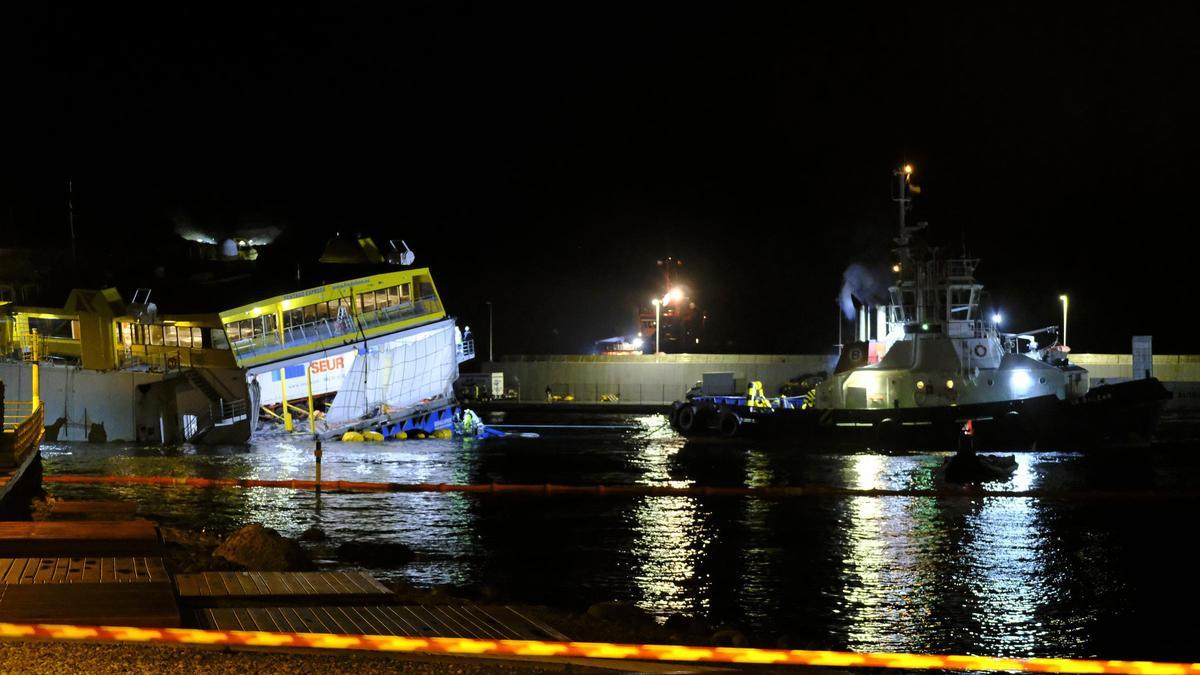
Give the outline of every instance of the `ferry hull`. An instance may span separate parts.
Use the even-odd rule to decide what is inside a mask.
[[[907,450],[956,450],[964,441],[963,426],[971,419],[973,430],[970,441],[977,450],[1087,450],[1149,443],[1162,408],[1170,396],[1159,380],[1149,379],[1097,387],[1082,398],[1063,401],[1053,396],[963,406],[867,410],[777,409],[758,409],[700,398],[690,403],[695,413],[689,429],[681,428],[679,411],[686,402],[677,403],[671,417],[675,427],[690,438],[736,438],[807,446],[815,448]]]

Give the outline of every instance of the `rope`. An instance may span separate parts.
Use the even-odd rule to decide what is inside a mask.
[[[1049,490],[997,491],[972,488],[912,490],[859,489],[820,485],[739,487],[636,485],[501,484],[391,483],[341,481],[222,479],[183,477],[51,475],[42,477],[43,484],[145,485],[172,486],[200,488],[253,487],[311,490],[381,492],[453,492],[491,494],[584,495],[615,496],[665,496],[789,498],[798,497],[935,497],[968,498],[1020,498],[1086,500],[1164,500],[1200,498],[1200,491],[1157,492],[1153,491],[1059,491]]]

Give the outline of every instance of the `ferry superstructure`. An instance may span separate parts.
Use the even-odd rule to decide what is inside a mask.
[[[343,275],[343,279],[270,297],[214,313],[160,314],[141,288],[128,303],[116,289],[74,289],[63,308],[33,307],[0,302],[0,378],[9,382],[10,392],[28,392],[30,343],[35,334],[40,336],[46,422],[52,440],[118,440],[171,443],[240,443],[259,433],[302,433],[329,437],[348,429],[405,430],[449,427],[459,363],[474,356],[473,341],[463,338],[441,302],[429,268],[406,268],[370,274]]]

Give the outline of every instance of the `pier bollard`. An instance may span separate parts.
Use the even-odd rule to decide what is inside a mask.
[[[323,452],[322,449],[321,441],[317,439],[314,451],[315,465],[315,481],[317,485],[317,490],[320,491],[321,475],[321,464]]]

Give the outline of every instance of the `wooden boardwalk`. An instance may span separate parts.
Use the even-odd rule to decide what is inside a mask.
[[[176,575],[176,583],[180,599],[194,606],[228,605],[258,600],[287,604],[298,602],[309,604],[334,601],[351,602],[388,602],[393,592],[364,572],[207,572],[205,573]]]
[[[212,572],[170,575],[161,556],[162,542],[155,522],[136,518],[136,505],[128,502],[55,502],[49,511],[50,520],[27,522],[0,522],[0,566],[0,622],[177,627],[188,617],[189,623],[220,629],[534,640],[567,640],[566,636],[512,607],[463,605],[402,605],[391,590],[364,572]]]
[[[426,606],[404,605],[382,605],[378,606],[245,608],[219,608],[202,610],[201,616],[208,627],[229,630],[307,632],[435,637],[456,637],[490,639],[545,640],[569,640],[566,636],[514,608],[501,606],[447,605]]]
[[[95,583],[141,583],[170,581],[161,558],[140,556],[142,557],[82,557],[60,558],[0,558],[0,584]]]

